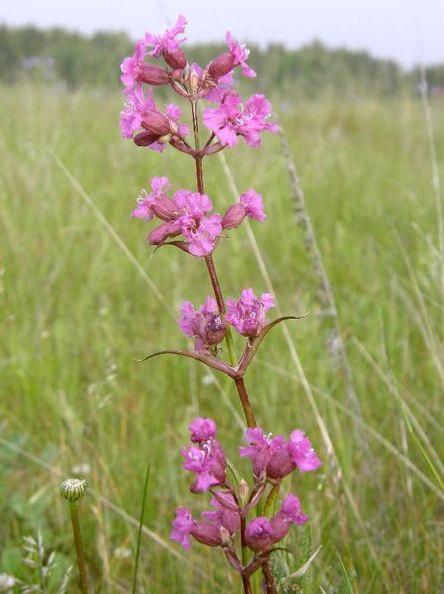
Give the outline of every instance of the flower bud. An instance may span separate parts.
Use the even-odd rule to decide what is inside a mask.
[[[189,75],[189,81],[190,87],[194,95],[195,94],[196,94],[199,88],[200,81],[199,80],[199,74],[193,69],[192,69]]]
[[[231,537],[229,532],[224,526],[220,526],[220,532],[221,542],[222,546],[227,546],[231,544]]]
[[[143,64],[140,68],[140,72],[137,78],[139,81],[155,86],[161,86],[165,85],[169,83],[169,76],[165,69],[155,65],[149,64]]]
[[[222,544],[221,529],[222,527],[219,528],[215,525],[208,522],[200,521],[195,523],[195,525],[190,532],[194,538],[203,544],[214,547],[220,546]]]
[[[85,480],[71,478],[67,479],[60,484],[60,494],[66,499],[71,502],[74,502],[81,499],[86,494],[87,484]]]
[[[153,211],[156,216],[160,219],[167,222],[172,221],[176,219],[178,210],[176,204],[170,199],[165,197],[163,198],[158,198],[153,206]]]
[[[232,229],[237,227],[241,224],[244,219],[246,215],[246,210],[244,206],[240,203],[236,203],[229,207],[222,219],[222,225],[223,229]]]
[[[143,113],[143,117],[141,125],[146,130],[160,137],[165,135],[170,132],[170,123],[169,119],[159,112],[155,110],[148,110]]]
[[[171,234],[171,224],[166,222],[156,227],[149,233],[148,238],[149,243],[153,245],[161,245]]]
[[[245,505],[247,503],[249,496],[249,488],[247,483],[244,479],[240,479],[239,484],[239,494],[240,500],[242,505]]]
[[[148,146],[152,144],[158,140],[158,135],[151,133],[153,132],[142,132],[135,135],[133,140],[137,146]]]
[[[273,543],[273,528],[268,518],[261,516],[250,521],[245,530],[245,542],[250,549],[256,552],[268,549]]]
[[[222,320],[221,316],[217,314],[212,314],[207,320],[205,326],[205,330],[206,340],[207,344],[212,345],[216,345],[220,343],[224,338],[226,330],[226,323]]]
[[[219,78],[227,74],[233,70],[235,64],[235,60],[233,54],[228,52],[220,55],[211,62],[208,67],[208,74],[213,80],[217,82]]]
[[[165,61],[173,70],[185,68],[187,64],[187,60],[185,55],[182,49],[179,47],[171,52],[167,50],[162,51],[162,55]]]

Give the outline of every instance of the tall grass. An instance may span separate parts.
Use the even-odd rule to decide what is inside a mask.
[[[224,565],[197,545],[187,558],[167,540],[173,509],[189,497],[178,454],[191,414],[217,415],[223,440],[234,452],[242,433],[237,400],[229,384],[188,361],[161,359],[141,364],[134,361],[159,347],[184,346],[174,321],[182,299],[200,300],[210,289],[204,270],[178,252],[152,254],[144,242],[145,225],[128,217],[136,195],[152,175],[168,175],[184,187],[193,183],[185,158],[169,152],[164,158],[120,140],[117,125],[120,96],[88,91],[69,94],[33,87],[1,88],[0,189],[1,295],[0,400],[0,570],[21,576],[20,536],[42,531],[46,545],[72,558],[65,509],[56,491],[59,476],[79,470],[92,486],[84,516],[87,561],[97,588],[104,592],[129,592],[136,547],[139,509],[147,458],[151,469],[138,577],[140,592],[163,593],[222,592],[229,574]],[[300,582],[304,592],[438,592],[440,558],[438,507],[442,499],[442,464],[439,450],[444,368],[442,265],[436,210],[436,187],[432,183],[428,135],[420,102],[402,98],[384,102],[354,99],[281,106],[282,119],[301,178],[308,207],[334,294],[361,410],[360,417],[348,405],[340,372],[333,371],[325,340],[330,330],[316,296],[317,282],[293,213],[289,182],[278,139],[267,139],[265,151],[227,154],[228,167],[240,192],[252,186],[264,195],[268,217],[254,246],[254,226],[233,233],[218,264],[226,295],[237,294],[240,277],[259,291],[265,288],[264,275],[273,286],[284,313],[311,313],[282,335],[275,332],[247,379],[257,403],[260,425],[284,432],[298,425],[307,429],[325,462],[322,472],[293,484],[312,520],[288,545],[305,563],[320,545],[324,545]],[[230,181],[217,158],[207,164],[206,188],[218,206],[231,202]],[[432,109],[438,174],[443,174],[444,112],[438,103]]]

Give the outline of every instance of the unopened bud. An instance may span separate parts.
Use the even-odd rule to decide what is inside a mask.
[[[246,215],[246,210],[244,206],[240,203],[236,203],[229,207],[222,219],[222,225],[223,229],[232,229],[237,227],[241,224],[244,219]]]
[[[137,146],[148,146],[152,144],[158,140],[158,135],[148,131],[144,132],[142,132],[134,136],[134,141]]]
[[[173,70],[185,68],[187,64],[187,60],[185,55],[182,49],[178,48],[171,52],[165,50],[161,53],[165,61]]]
[[[167,222],[170,221],[175,220],[177,216],[177,207],[171,199],[165,197],[163,198],[158,198],[155,202],[153,206],[153,210],[155,215],[160,219]]]
[[[220,55],[211,62],[208,67],[208,73],[211,78],[217,83],[218,79],[232,71],[234,67],[235,63],[234,56],[230,53],[225,53]]]
[[[205,325],[205,331],[207,343],[211,345],[215,345],[219,343],[224,339],[226,330],[226,325],[224,321],[219,314],[212,314],[209,318]]]
[[[169,119],[162,114],[156,110],[148,110],[143,114],[143,118],[141,124],[144,129],[154,134],[157,134],[159,137],[168,134],[170,131],[170,124]]]
[[[239,494],[240,500],[242,505],[245,505],[247,503],[249,495],[249,487],[247,483],[244,479],[240,479],[239,484]]]
[[[199,76],[197,72],[193,69],[190,71],[189,78],[189,82],[191,90],[193,94],[196,94],[199,88]]]
[[[231,537],[229,532],[224,526],[220,526],[220,534],[221,538],[222,546],[231,544]]]
[[[151,245],[161,245],[171,234],[171,227],[169,223],[164,223],[154,228],[148,235],[148,240]]]
[[[81,499],[85,495],[87,488],[87,481],[80,479],[70,478],[63,481],[60,485],[60,494],[66,499],[71,502],[74,502]]]
[[[169,83],[169,76],[165,69],[155,65],[145,64],[140,67],[140,72],[138,76],[138,80],[154,86],[160,86],[165,85]]]

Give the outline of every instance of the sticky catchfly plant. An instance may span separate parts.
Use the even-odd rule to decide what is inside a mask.
[[[206,65],[189,63],[184,50],[186,19],[180,15],[174,26],[161,34],[148,32],[136,44],[134,53],[122,61],[121,72],[125,102],[120,118],[120,133],[140,147],[162,152],[169,146],[191,158],[194,163],[195,188],[177,188],[164,176],[153,177],[146,188],[141,189],[131,216],[152,225],[146,238],[156,250],[166,245],[175,247],[205,264],[214,296],[202,296],[201,306],[185,300],[178,315],[178,325],[185,336],[192,340],[191,348],[159,351],[145,358],[150,359],[164,353],[189,357],[229,377],[234,382],[246,420],[245,444],[238,453],[251,461],[251,479],[233,479],[227,455],[217,436],[216,421],[202,417],[194,419],[189,426],[190,443],[180,450],[184,470],[190,474],[190,491],[194,494],[209,494],[209,509],[198,516],[185,506],[179,507],[172,522],[171,539],[188,550],[194,541],[222,551],[233,570],[239,574],[244,594],[253,594],[253,574],[261,570],[263,577],[261,592],[276,594],[277,588],[269,560],[293,527],[309,521],[296,494],[280,494],[284,478],[295,472],[303,473],[317,470],[322,463],[303,430],[295,429],[288,436],[267,434],[258,426],[244,377],[266,335],[276,325],[295,316],[286,316],[270,320],[268,316],[276,301],[270,293],[255,294],[252,288],[243,288],[239,297],[225,299],[213,259],[213,253],[246,218],[260,222],[266,219],[263,196],[252,188],[246,189],[235,203],[222,206],[221,197],[205,193],[203,163],[206,158],[233,147],[243,140],[249,147],[260,148],[264,132],[278,133],[278,126],[271,120],[272,106],[263,94],[254,94],[245,100],[235,89],[235,71],[251,78],[257,75],[248,62],[249,50],[228,32],[226,36],[227,49]],[[191,129],[182,121],[182,109],[173,102],[161,107],[154,96],[156,87],[168,87],[177,98],[189,106],[192,124]],[[242,353],[236,357],[232,332],[243,342]],[[201,139],[202,128],[207,130],[206,140]],[[272,503],[280,502],[275,512]]]

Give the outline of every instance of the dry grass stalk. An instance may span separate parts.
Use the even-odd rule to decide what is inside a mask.
[[[361,415],[359,400],[356,393],[352,372],[349,362],[345,345],[342,338],[338,313],[332,289],[323,261],[309,213],[306,206],[305,197],[287,139],[282,131],[280,136],[283,155],[289,173],[292,196],[294,201],[296,218],[305,235],[304,241],[306,250],[310,258],[314,272],[318,282],[318,296],[323,308],[322,316],[331,321],[331,330],[328,342],[328,350],[332,359],[334,366],[340,369],[343,376],[348,401],[357,414]]]

